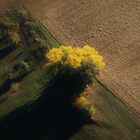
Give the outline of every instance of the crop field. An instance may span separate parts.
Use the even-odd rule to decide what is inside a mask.
[[[32,14],[41,19],[44,24],[46,24],[49,30],[61,43],[69,45],[82,46],[83,44],[87,44],[92,45],[97,48],[105,58],[106,68],[100,77],[101,81],[104,83],[121,98],[131,107],[137,112],[140,113],[140,93],[139,95],[140,87],[139,85],[140,81],[140,67],[139,63],[140,57],[139,53],[140,51],[140,24],[139,26],[140,18],[140,0],[117,0],[119,1],[111,0],[102,0],[98,1],[92,0],[50,0],[40,0],[36,1],[32,0],[0,0],[0,11],[2,12],[5,10],[18,7],[23,7],[29,10]]]
[[[93,117],[93,121],[84,123],[79,126],[74,125],[78,122],[73,122],[73,119],[69,121],[59,118],[59,114],[65,115],[64,112],[59,112],[59,109],[53,117],[50,113],[54,112],[53,107],[48,109],[47,102],[52,102],[55,108],[55,103],[58,103],[57,99],[53,99],[51,100],[46,98],[36,107],[32,106],[41,94],[46,85],[46,80],[48,75],[43,71],[44,60],[39,52],[45,47],[47,52],[49,48],[58,47],[60,43],[52,35],[43,24],[36,19],[33,18],[25,12],[21,10],[17,11],[13,10],[6,17],[6,19],[2,15],[0,22],[0,26],[4,29],[3,25],[7,25],[11,32],[13,31],[12,28],[17,29],[16,34],[20,33],[21,40],[17,37],[14,45],[9,39],[9,34],[2,30],[1,37],[0,47],[0,51],[7,52],[0,56],[0,65],[5,67],[0,67],[0,77],[1,75],[0,84],[0,126],[0,137],[4,140],[8,140],[11,138],[18,140],[22,136],[21,140],[33,140],[45,140],[49,139],[58,140],[56,139],[64,140],[68,139],[73,140],[85,140],[83,139],[91,140],[95,139],[96,140],[109,140],[107,139],[118,140],[120,139],[125,140],[136,140],[140,139],[140,118],[131,110],[116,97],[102,82],[98,81],[96,85],[89,92],[93,92],[91,99],[96,109],[96,113]],[[11,50],[7,49],[9,46],[14,48]],[[16,43],[20,40],[20,45]],[[19,77],[18,71],[22,76]],[[69,119],[73,116],[69,115]],[[5,20],[9,21],[11,22],[5,22]],[[10,81],[6,81],[10,78]],[[56,92],[60,92],[53,89]],[[5,19],[4,21],[1,19]],[[33,111],[29,112],[33,109]]]

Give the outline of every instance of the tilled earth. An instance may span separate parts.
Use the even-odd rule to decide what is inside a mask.
[[[27,9],[34,15],[42,20],[44,24],[46,24],[50,32],[62,43],[68,45],[83,46],[81,45],[88,44],[94,46],[104,57],[106,64],[106,68],[103,72],[100,77],[101,81],[107,85],[110,88],[131,107],[140,114],[140,69],[140,6],[140,0],[85,0],[22,0],[0,0],[0,11],[2,14],[5,10],[14,8],[23,7]]]

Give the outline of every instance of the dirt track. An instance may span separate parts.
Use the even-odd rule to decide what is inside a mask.
[[[84,44],[89,44],[95,46],[101,53],[104,56],[106,64],[106,68],[102,74],[101,74],[100,78],[106,85],[112,89],[133,108],[140,113],[140,63],[140,0],[85,0],[22,0],[0,0],[0,11],[1,13],[6,9],[21,7],[27,8],[31,13],[42,20],[47,26],[50,31],[63,43],[69,45],[73,45],[80,46]]]

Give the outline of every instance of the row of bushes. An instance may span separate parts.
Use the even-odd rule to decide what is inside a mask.
[[[0,17],[0,26],[2,30],[1,32],[3,37],[4,37],[7,39],[8,39],[6,43],[5,41],[5,45],[10,44],[11,47],[21,47],[26,48],[26,47],[28,48],[24,50],[27,57],[26,56],[26,60],[29,56],[33,56],[32,59],[36,61],[36,60],[40,60],[43,59],[46,52],[48,50],[47,41],[46,35],[43,33],[41,33],[42,29],[38,27],[39,25],[38,21],[32,17],[29,13],[24,10],[18,9],[20,10],[13,10],[9,12],[8,12],[4,15],[6,16]],[[4,42],[3,39],[2,41]]]

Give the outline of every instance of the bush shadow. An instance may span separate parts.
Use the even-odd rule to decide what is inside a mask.
[[[7,56],[17,48],[14,46],[9,46],[1,50],[0,51],[0,60]]]
[[[67,98],[67,94],[72,91],[71,90],[67,91],[65,86],[63,89],[63,84],[66,85],[66,83],[64,84],[65,80],[60,79],[56,79],[48,88],[47,87],[37,101],[31,105],[27,105],[22,107],[22,108],[17,109],[2,120],[1,119],[0,130],[0,135],[1,139],[6,140],[12,139],[17,140],[66,140],[70,138],[73,135],[85,124],[90,124],[94,125],[99,126],[97,123],[92,120],[90,120],[84,116],[84,114],[71,106],[69,103],[69,98]]]
[[[26,76],[32,72],[33,71],[28,71],[30,72],[26,72],[19,75],[13,79],[9,79],[9,78],[5,80],[5,81],[0,87],[0,96],[1,96],[7,92],[10,88],[12,84],[12,83],[16,83],[22,81]]]

